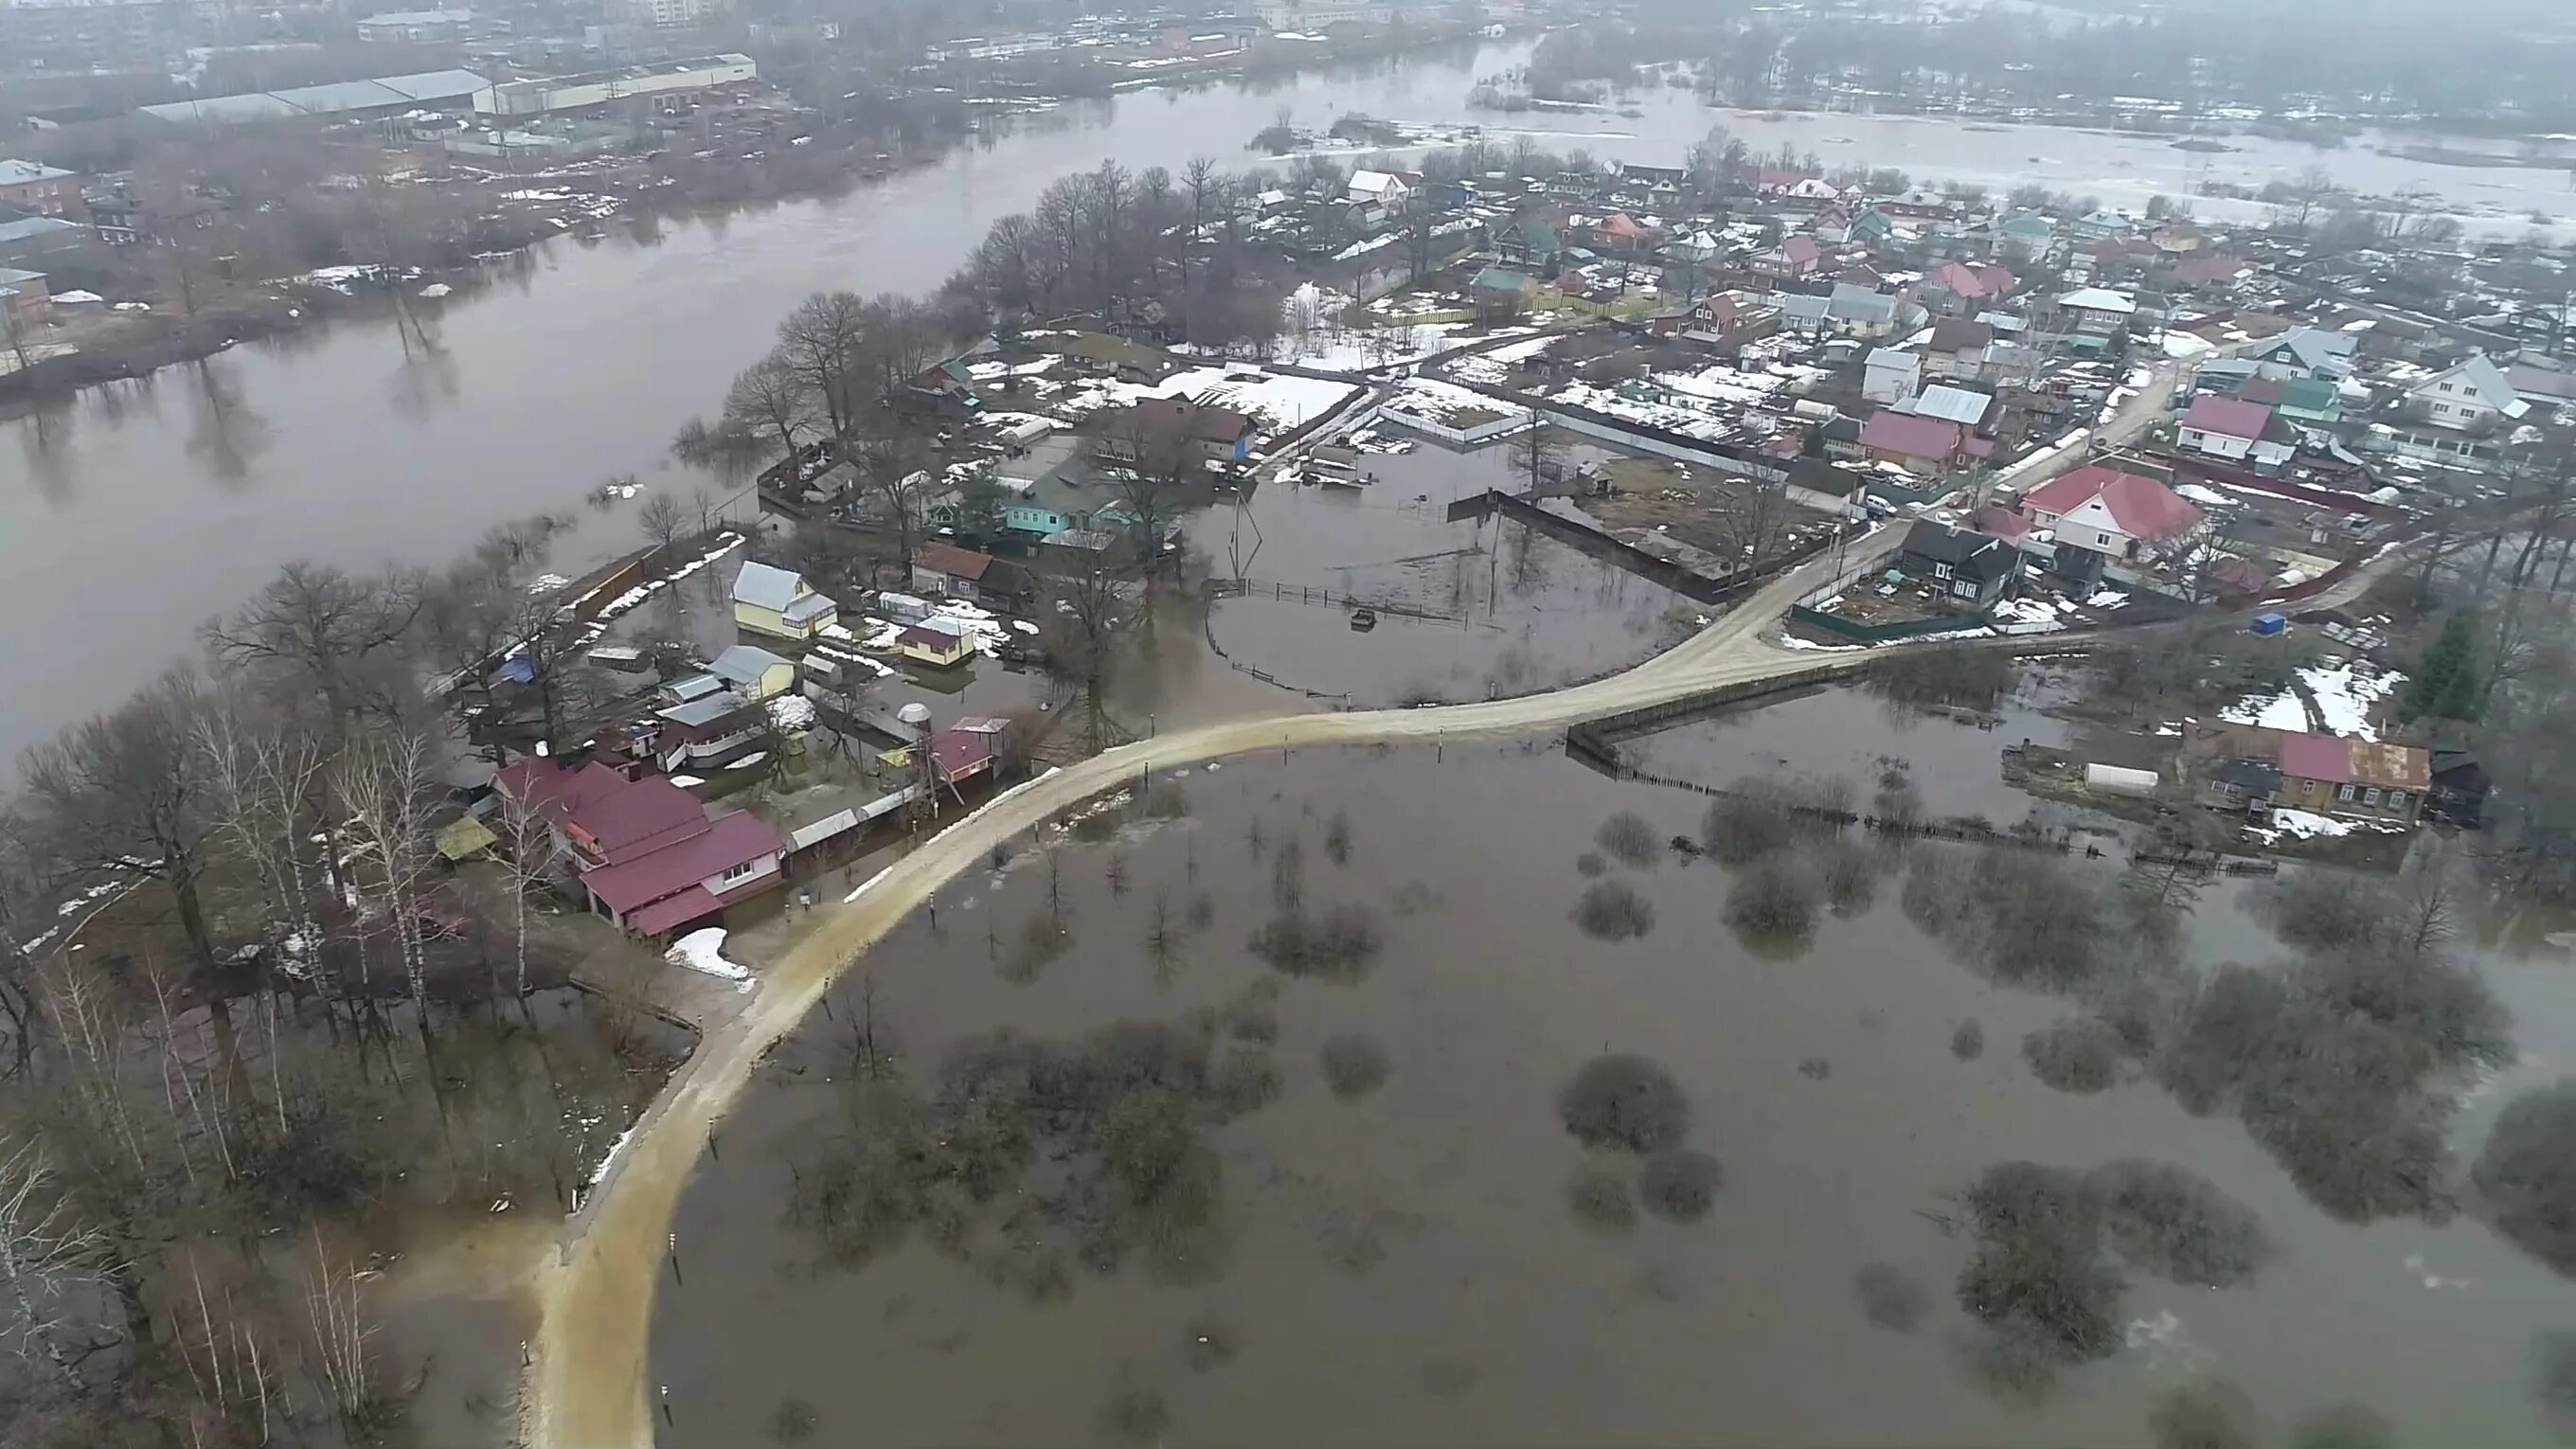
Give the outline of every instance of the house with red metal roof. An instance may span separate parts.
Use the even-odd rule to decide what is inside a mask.
[[[2200,530],[2205,521],[2202,511],[2157,480],[2090,464],[2038,486],[2021,499],[2021,511],[2035,526],[2053,529],[2056,542],[2098,552],[2116,559],[2133,560],[2143,551],[2180,542]]]
[[[2422,748],[2305,732],[2282,732],[2278,741],[2281,784],[2278,803],[2310,812],[2408,825],[2414,824],[2430,782],[2429,755]]]
[[[725,909],[780,887],[785,845],[767,823],[747,813],[710,818],[704,804],[663,776],[632,779],[596,761],[572,771],[541,757],[527,757],[498,772],[497,788],[544,816],[588,908],[636,935],[657,936],[721,917]]]
[[[2180,421],[2177,437],[2180,447],[2231,461],[2248,461],[2256,445],[2261,442],[2272,421],[2272,410],[2257,402],[2213,394],[2205,394],[2195,399]]]
[[[1858,441],[1865,456],[1873,462],[1893,462],[1919,473],[1937,476],[1947,471],[1993,455],[1995,440],[1979,436],[1970,427],[1948,419],[1885,409],[1871,415],[1862,425]]]

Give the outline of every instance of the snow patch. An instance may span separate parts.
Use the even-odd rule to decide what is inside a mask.
[[[739,982],[746,992],[751,986],[751,974],[747,968],[726,958],[721,951],[728,932],[722,927],[710,927],[689,933],[679,938],[666,953],[666,960],[690,970],[717,978]]]

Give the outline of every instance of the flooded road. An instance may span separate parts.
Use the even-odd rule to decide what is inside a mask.
[[[759,1074],[672,1221],[687,1272],[659,1287],[649,1379],[670,1406],[663,1443],[740,1444],[793,1424],[827,1442],[1430,1442],[2139,1443],[2164,1392],[2218,1374],[2250,1394],[2267,1437],[2330,1403],[2362,1402],[2393,1419],[2402,1442],[2543,1443],[2523,1377],[2528,1336],[2561,1320],[2564,1286],[2468,1219],[2349,1226],[2321,1213],[2233,1119],[2193,1117],[2143,1079],[2084,1096],[2040,1085],[2015,1045],[2068,1011],[2065,1001],[1993,985],[1918,926],[1899,902],[1905,854],[1877,856],[1874,898],[1819,921],[1800,952],[1748,950],[1726,910],[1733,871],[1655,849],[1606,871],[1652,904],[1642,938],[1600,940],[1570,920],[1604,818],[1633,810],[1655,840],[1701,830],[1702,796],[1593,775],[1547,741],[1301,751],[1164,774],[1161,801],[1113,835],[967,872],[863,959]],[[1000,1026],[1059,1043],[1123,1020],[1182,1021],[1199,1012],[1228,1073],[1277,1078],[1198,1130],[1219,1166],[1215,1227],[1178,1260],[1137,1245],[1115,1272],[1055,1262],[1088,1220],[1051,1217],[1082,1157],[1046,1147],[970,1229],[891,1233],[860,1260],[790,1203],[880,1122],[855,1106],[859,1043],[927,1093],[956,1047]],[[2218,1291],[2129,1272],[2116,1353],[2063,1374],[2037,1407],[2006,1407],[1965,1370],[1951,1282],[1969,1256],[1957,1195],[1988,1166],[2020,1158],[2088,1171],[2116,1157],[2165,1161],[2201,1175],[2257,1216],[2278,1248],[2246,1284]],[[1840,688],[1651,741],[1658,768],[1719,781],[1773,768],[1779,741],[1866,793],[1886,758],[1951,782],[1959,808],[2008,814],[1991,782],[1996,732],[1925,720],[1897,729],[1876,699]],[[1635,1053],[1667,1068],[1690,1107],[1681,1145],[1716,1157],[1725,1175],[1705,1215],[1642,1213],[1622,1227],[1568,1211],[1568,1175],[1619,1156],[1583,1150],[1559,1123],[1559,1088],[1601,1053]],[[1363,912],[1376,940],[1347,970],[1273,969],[1247,945],[1281,914],[1290,876],[1301,913]],[[2224,886],[2204,896],[2188,927],[2196,959],[2258,959],[2280,952]],[[2526,1057],[2455,1122],[2455,1148],[2473,1152],[2493,1102],[2545,1077],[2565,1031],[2523,1026]],[[1885,1263],[1927,1295],[1910,1331],[1872,1328],[1853,1276]],[[1327,1075],[1325,1045],[1362,1035],[1384,1052],[1382,1085]],[[2508,1005],[2529,1010],[2519,966],[2487,963]],[[1192,920],[1173,949],[1156,945],[1158,900]],[[1953,1029],[1973,1019],[1989,1046],[1963,1061]],[[1032,969],[1022,943],[1056,937]]]
[[[446,560],[492,523],[538,511],[572,510],[582,522],[557,559],[568,571],[635,541],[634,503],[591,514],[578,501],[601,477],[628,472],[685,497],[706,482],[669,462],[664,445],[682,419],[712,409],[731,374],[759,355],[780,315],[812,289],[921,290],[938,284],[992,219],[1027,206],[1055,176],[1113,158],[1130,167],[1179,166],[1198,153],[1251,162],[1238,148],[1284,105],[1298,124],[1319,128],[1346,110],[1427,122],[1528,126],[1546,145],[1586,147],[1599,157],[1671,164],[1717,120],[1760,147],[1791,139],[1834,162],[1861,161],[2000,184],[2033,179],[2122,201],[2186,188],[2196,173],[2257,181],[2318,160],[2353,184],[2389,191],[2417,181],[2464,202],[2487,198],[2506,213],[2567,206],[2563,173],[2431,167],[2379,158],[2362,146],[2327,152],[2246,140],[2247,152],[2206,160],[2151,139],[2029,128],[1988,131],[1946,121],[1830,116],[1765,118],[1706,110],[1685,91],[1646,92],[1640,118],[1471,115],[1463,99],[1475,80],[1525,60],[1529,45],[1514,42],[1245,89],[1146,91],[1066,109],[938,163],[852,195],[549,244],[518,274],[440,308],[436,352],[406,351],[390,324],[354,321],[253,345],[137,383],[89,390],[41,415],[0,421],[0,604],[12,620],[17,687],[0,713],[0,756],[121,698],[185,646],[197,622],[236,603],[283,562],[303,557],[365,568],[388,554],[413,564]]]

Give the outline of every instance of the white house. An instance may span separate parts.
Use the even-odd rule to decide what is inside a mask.
[[[2270,424],[2270,410],[2256,403],[2217,395],[2205,395],[2195,400],[2180,421],[2177,437],[2179,446],[2233,462],[2245,460]]]
[[[2040,485],[2022,498],[2019,510],[2033,525],[2053,530],[2055,543],[2084,548],[2120,561],[2188,539],[2204,525],[2203,512],[2160,482],[2098,465],[2087,465]]]
[[[2412,411],[2422,413],[2421,420],[2437,427],[2461,431],[2491,429],[2496,423],[2520,420],[2530,409],[2498,367],[2483,355],[2468,359],[2413,386],[2406,395]]]
[[[1868,354],[1865,363],[1862,393],[1866,400],[1884,405],[1895,405],[1911,400],[1920,389],[1923,358],[1919,354],[1888,348],[1875,348]]]
[[[1380,206],[1390,213],[1402,211],[1413,188],[1403,175],[1359,168],[1350,175],[1346,193],[1347,200]]]
[[[2349,375],[2358,338],[2351,333],[2298,326],[2239,353],[2240,358],[2262,364],[2265,375],[2340,379]]]

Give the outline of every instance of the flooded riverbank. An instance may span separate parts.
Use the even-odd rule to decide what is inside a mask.
[[[2089,1095],[2041,1086],[2015,1046],[2071,1010],[2066,999],[2002,986],[1923,931],[1903,901],[1915,858],[1866,849],[1858,888],[1808,923],[1800,950],[1746,940],[1737,884],[1766,867],[1683,860],[1661,842],[1702,833],[1703,796],[1602,778],[1563,758],[1554,743],[1302,751],[1171,772],[1129,809],[960,878],[850,970],[819,1013],[773,1054],[673,1221],[686,1273],[658,1291],[650,1383],[667,1391],[666,1443],[737,1443],[778,1432],[836,1441],[1567,1442],[2139,1442],[2165,1393],[2216,1374],[2243,1386],[2269,1432],[2343,1400],[2370,1404],[2414,1439],[2531,1443],[2543,1436],[2522,1379],[2530,1332],[2555,1324],[2557,1283],[2467,1218],[2347,1225],[2323,1214],[2234,1120],[2194,1117],[2134,1072]],[[2187,1287],[2133,1266],[2116,1303],[2117,1350],[2064,1372],[2036,1407],[2006,1407],[1961,1357],[1980,1329],[1951,1291],[1973,1248],[1960,1195],[1991,1165],[2020,1158],[2089,1172],[2116,1158],[2175,1163],[2253,1213],[2276,1250],[2238,1287]],[[1643,754],[1689,778],[1781,777],[1774,741],[1830,735],[1836,746],[1798,759],[1867,797],[1890,771],[2005,820],[2011,792],[1983,795],[1999,736],[2028,722],[2010,707],[1996,730],[1886,717],[1879,700],[1837,689],[1645,743]],[[1724,1176],[1703,1211],[1672,1174],[1569,1136],[1561,1088],[1603,1054],[1641,1056],[1668,1071],[1688,1114],[1648,1144],[1714,1156]],[[926,1146],[993,1165],[991,1202],[905,1222],[909,1200],[859,1189],[891,1111],[956,1087],[964,1048],[994,1116]],[[1165,1145],[1208,1190],[1181,1200],[1101,1164],[1084,1082],[1143,1039],[1174,1052],[1150,1077],[1198,1104]],[[2185,924],[2194,962],[2279,955],[2231,887],[2212,887]],[[993,1077],[995,1029],[1020,1033],[1070,1077]],[[2488,1112],[2539,1067],[2509,1071],[2453,1123],[2455,1147],[2473,1152]],[[1606,881],[1646,903],[1641,934],[1575,908]],[[1005,1110],[1047,1080],[1075,1094],[1040,1119]],[[2508,1006],[2530,1004],[2527,968],[2486,962]],[[2523,1027],[2530,1058],[2565,1052],[2564,1030]],[[1036,1135],[1016,1147],[969,1140],[1015,1122]],[[1125,1020],[1171,1024],[1142,1038],[1096,1035]],[[2065,866],[2115,885],[2118,859]]]
[[[580,526],[559,544],[567,574],[636,541],[635,503],[592,512],[577,505],[601,478],[626,472],[684,499],[713,481],[672,463],[665,445],[680,421],[711,409],[734,372],[760,355],[779,316],[815,288],[920,291],[937,286],[994,218],[1027,207],[1053,178],[1113,158],[1130,168],[1181,167],[1195,154],[1253,162],[1240,148],[1284,107],[1297,125],[1320,129],[1345,112],[1445,127],[1473,119],[1464,102],[1476,80],[1527,61],[1526,41],[1259,83],[1139,92],[1017,119],[1007,134],[851,194],[558,240],[512,261],[491,285],[440,305],[430,348],[407,342],[389,319],[355,319],[254,343],[140,381],[88,389],[63,405],[0,423],[0,602],[19,623],[18,688],[0,719],[0,755],[118,700],[184,649],[194,628],[297,558],[363,568],[388,555],[423,565],[450,559],[493,523],[539,511],[574,510]],[[2346,184],[2385,194],[2416,184],[2505,218],[2565,204],[2559,171],[2442,168],[2382,156],[2366,144],[2330,152],[2266,141],[2214,158],[2173,150],[2161,140],[2029,127],[1989,129],[1933,118],[1761,116],[1702,108],[1687,90],[1647,92],[1640,117],[1555,116],[1528,122],[1541,144],[1585,147],[1598,157],[1671,165],[1716,122],[1763,150],[1790,141],[1836,165],[1861,162],[2002,187],[2029,180],[2139,205],[2154,192],[2187,193],[2200,175],[2255,184],[2318,160]],[[129,575],[154,580],[149,590],[103,583]]]

